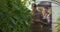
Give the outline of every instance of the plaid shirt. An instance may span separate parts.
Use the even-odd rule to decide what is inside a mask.
[[[43,18],[42,13],[41,11],[35,11],[33,15],[33,22],[40,22],[42,18]]]

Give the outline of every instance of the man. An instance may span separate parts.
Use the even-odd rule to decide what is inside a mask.
[[[42,20],[43,16],[42,17],[42,12],[37,10],[36,8],[36,4],[33,3],[32,6],[33,16],[33,20],[31,22],[30,28],[30,32],[42,32],[42,22],[41,24]]]

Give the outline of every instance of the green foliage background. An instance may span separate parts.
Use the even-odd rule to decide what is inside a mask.
[[[57,32],[60,32],[60,17],[58,17],[57,22],[58,20],[57,25]]]
[[[0,0],[0,32],[2,31],[3,32],[28,32],[29,30],[29,24],[32,18],[31,15],[32,17],[31,11],[25,6],[27,1],[28,0],[24,0],[22,3],[21,0]]]

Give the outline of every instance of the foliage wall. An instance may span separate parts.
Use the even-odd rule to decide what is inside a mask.
[[[57,32],[60,32],[60,17],[58,17],[57,22]]]
[[[31,12],[30,11],[25,5],[27,1],[28,0],[24,0],[22,3],[21,0],[0,0],[0,32],[28,32],[29,30],[29,25],[31,18],[32,20],[31,16]]]

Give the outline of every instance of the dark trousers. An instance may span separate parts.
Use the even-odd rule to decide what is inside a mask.
[[[46,25],[43,25],[43,32],[52,32],[51,29],[51,27]]]
[[[30,26],[30,32],[42,32],[42,24],[38,23],[37,24],[35,23],[31,23]]]
[[[48,25],[43,24],[42,28],[43,26],[43,32],[52,32],[52,29],[51,25],[46,24]],[[43,21],[47,23],[47,19],[43,19]]]

